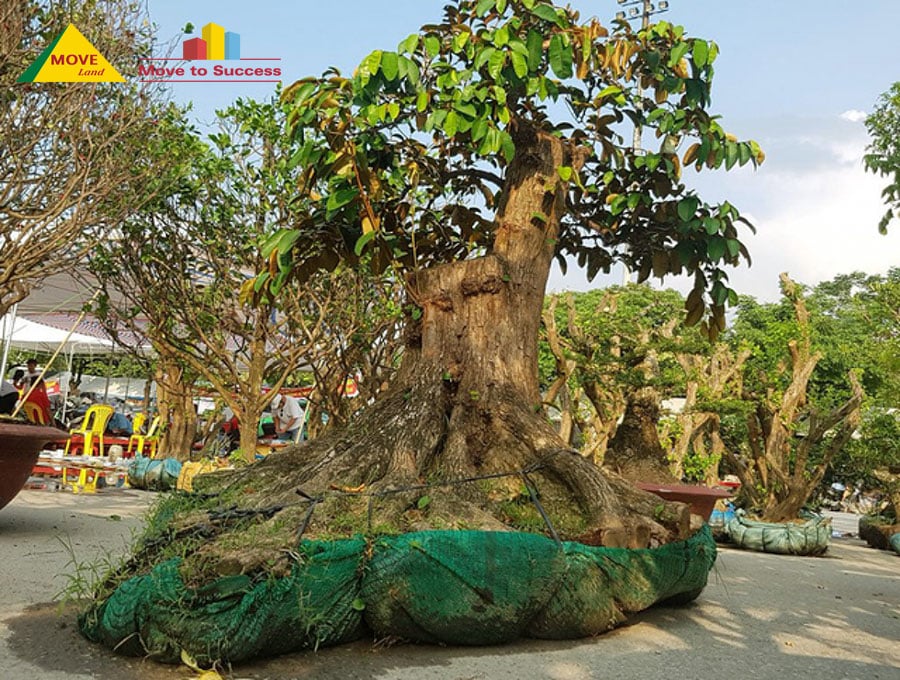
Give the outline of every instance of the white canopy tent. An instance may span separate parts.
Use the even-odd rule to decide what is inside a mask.
[[[76,355],[81,356],[108,355],[128,351],[111,339],[103,330],[100,324],[90,319],[86,320],[76,313],[68,313],[42,314],[34,317],[42,321],[26,318],[14,311],[1,319],[0,326],[3,342],[3,351],[0,360],[0,375],[6,376],[8,355],[11,348],[50,354],[61,353],[65,355],[67,364],[66,379],[60,381],[60,389],[65,405],[69,389],[69,378],[72,374],[73,360]],[[110,379],[105,378],[104,396],[109,395]]]
[[[2,324],[4,338],[12,348],[45,353],[53,353],[62,345],[64,354],[90,355],[114,353],[124,351],[110,339],[98,337],[77,332],[70,333],[57,327],[30,320],[22,316],[6,315]]]

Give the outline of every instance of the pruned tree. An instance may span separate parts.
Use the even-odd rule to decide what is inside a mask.
[[[864,393],[854,373],[849,374],[850,395],[840,403],[818,408],[807,399],[810,380],[823,354],[813,346],[810,318],[800,286],[782,273],[781,287],[785,300],[792,306],[796,321],[796,331],[786,344],[787,357],[776,370],[759,376],[755,384],[748,386],[744,398],[754,404],[747,420],[748,449],[742,452],[727,448],[724,455],[741,479],[743,492],[768,522],[795,519],[837,454],[849,441],[860,420],[860,411]]]
[[[388,393],[343,428],[258,463],[240,476],[222,475],[206,481],[207,492],[229,487],[246,507],[279,507],[286,516],[305,516],[312,497],[315,511],[303,523],[304,532],[319,533],[365,526],[368,518],[400,531],[412,526],[535,527],[510,509],[532,508],[527,489],[540,491],[541,504],[562,535],[609,544],[637,546],[671,541],[689,533],[688,508],[642,493],[616,475],[605,472],[567,446],[541,414],[537,366],[538,334],[546,284],[552,261],[573,256],[593,275],[621,258],[643,275],[687,272],[696,278],[688,319],[697,323],[708,309],[707,331],[724,327],[724,306],[731,296],[723,267],[737,264],[744,249],[738,237],[739,212],[729,203],[707,204],[681,182],[681,164],[712,168],[758,163],[762,155],[755,143],[735,141],[708,110],[716,45],[664,22],[634,33],[624,22],[611,31],[596,20],[581,23],[573,11],[536,0],[464,0],[447,5],[443,20],[407,37],[396,51],[373,51],[350,78],[333,71],[295,83],[284,92],[300,178],[302,216],[281,235],[272,256],[277,268],[258,279],[261,286],[298,286],[317,270],[368,255],[376,271],[391,268],[402,280],[415,311],[406,323],[402,363]],[[243,569],[253,569],[262,555],[231,550],[227,532],[204,545],[203,565],[239,560]],[[658,135],[660,148],[637,154],[623,138],[626,120],[647,126]],[[376,508],[328,493],[333,486],[348,493],[365,491]],[[443,487],[420,506],[423,480]],[[682,138],[689,144],[683,158],[676,155]],[[287,546],[296,540],[296,531],[283,535]]]
[[[72,269],[119,220],[132,213],[161,189],[158,179],[168,163],[162,138],[168,128],[158,124],[174,113],[156,86],[135,83],[15,83],[33,60],[72,22],[126,78],[136,71],[137,57],[149,55],[154,43],[154,32],[143,5],[125,0],[48,2],[44,0],[11,0],[0,4],[0,189],[0,315],[28,295],[33,286],[51,274]],[[157,140],[152,154],[144,144],[149,140]]]
[[[675,423],[670,458],[674,476],[680,480],[686,473],[686,460],[698,461],[697,469],[702,470],[704,482],[711,485],[718,481],[719,464],[725,452],[725,444],[721,433],[723,412],[742,411],[741,397],[743,384],[742,373],[745,364],[750,355],[750,349],[744,348],[734,351],[726,343],[717,343],[709,354],[703,354],[680,352],[675,356],[685,375],[684,403],[681,412],[668,421]],[[665,432],[661,438],[669,440]]]
[[[683,297],[674,291],[657,291],[642,285],[565,295],[565,312],[557,311],[559,297],[551,296],[543,317],[543,337],[554,360],[553,371],[543,368],[544,380],[554,380],[545,394],[545,403],[551,403],[568,389],[575,395],[561,411],[575,422],[584,439],[582,452],[593,457],[599,463],[603,461],[610,441],[617,433],[620,421],[628,415],[624,430],[638,436],[619,450],[620,465],[645,456],[657,458],[658,467],[667,468],[666,456],[656,434],[661,399],[680,393],[681,381],[673,353],[679,347],[702,344],[694,332],[683,332]],[[631,451],[636,445],[640,451]]]

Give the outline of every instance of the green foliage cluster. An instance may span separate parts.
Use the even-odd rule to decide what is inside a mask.
[[[863,421],[857,434],[836,458],[830,478],[871,480],[872,469],[900,464],[898,412],[900,341],[900,269],[894,268],[885,275],[868,275],[856,271],[819,284],[805,293],[813,348],[823,354],[809,383],[807,399],[810,406],[830,409],[846,400],[850,392],[849,371],[856,370],[866,393]],[[679,293],[632,285],[573,295],[574,314],[571,318],[565,305],[556,306],[555,316],[567,357],[577,364],[570,380],[572,388],[601,379],[606,389],[624,393],[649,384],[659,389],[661,397],[682,395],[687,377],[675,358],[678,353],[707,357],[713,349],[698,334],[680,323],[684,299]],[[729,344],[733,354],[746,347],[752,351],[743,371],[744,393],[710,400],[701,381],[695,410],[719,414],[724,445],[734,452],[747,448],[748,434],[746,417],[755,407],[754,398],[779,399],[790,379],[779,367],[790,367],[788,341],[798,337],[799,329],[793,307],[786,298],[774,303],[761,303],[749,297],[741,297],[735,317],[723,340]],[[685,477],[699,479],[710,464],[708,452],[689,451],[683,465]],[[540,347],[541,381],[546,389],[556,377],[556,362],[545,340]],[[664,448],[671,448],[681,433],[679,424],[672,418],[660,429]],[[652,351],[659,370],[652,376],[637,368]],[[570,333],[572,323],[581,340],[576,343]],[[818,463],[816,451],[809,464]]]
[[[867,154],[863,157],[866,169],[889,180],[882,192],[882,197],[889,208],[879,222],[879,230],[885,234],[889,223],[895,218],[900,216],[900,82],[896,82],[881,97],[873,113],[868,116],[865,123],[872,140],[867,149]]]
[[[489,250],[510,190],[508,171],[515,158],[533,152],[531,131],[560,137],[578,149],[581,167],[560,166],[555,177],[542,178],[549,191],[564,185],[569,197],[554,250],[562,267],[571,254],[591,278],[622,258],[642,277],[687,272],[696,276],[688,307],[689,321],[696,322],[711,311],[710,334],[724,328],[724,305],[737,299],[722,268],[747,255],[736,228],[744,220],[731,203],[708,204],[681,183],[682,164],[713,168],[760,163],[764,157],[756,142],[738,142],[707,110],[718,47],[713,42],[686,36],[682,28],[663,22],[636,33],[624,22],[611,30],[595,20],[580,24],[577,13],[542,0],[459,0],[446,6],[443,20],[405,38],[395,51],[375,50],[347,78],[334,70],[296,82],[284,91],[295,148],[288,163],[299,169],[302,217],[272,240],[277,283],[290,275],[302,280],[319,267],[331,268],[371,250],[376,270],[394,266],[406,271],[474,256]],[[621,135],[625,121],[651,129],[660,146],[637,154]],[[677,150],[684,139],[692,142],[681,158]],[[317,250],[297,249],[300,242],[319,244]],[[535,224],[548,221],[547,213],[534,213]]]

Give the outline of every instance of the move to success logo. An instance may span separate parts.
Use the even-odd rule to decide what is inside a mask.
[[[44,50],[39,56],[19,78],[17,83],[46,82],[125,82],[123,77],[73,24],[69,24],[65,30],[52,42]]]
[[[142,82],[278,82],[282,74],[280,66],[262,63],[251,64],[246,62],[279,62],[281,58],[269,57],[241,57],[241,35],[227,30],[222,26],[211,22],[202,27],[202,37],[191,38],[182,42],[182,57],[153,57],[142,59],[137,67]],[[233,63],[197,64],[183,62],[208,62],[212,61]]]

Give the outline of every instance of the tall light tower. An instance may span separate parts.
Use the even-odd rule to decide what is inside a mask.
[[[650,0],[617,0],[618,5],[624,8],[616,13],[616,19],[629,21],[639,18],[641,19],[641,28],[646,29],[649,25],[651,16],[665,12],[669,9],[669,1],[661,0],[655,4]],[[633,149],[636,155],[642,151],[642,128],[641,124],[636,124],[633,134]],[[643,95],[643,88],[638,80],[636,107],[638,111],[642,111],[643,107],[642,99]],[[631,273],[627,264],[623,262],[623,285],[630,283]]]
[[[641,28],[646,29],[649,25],[651,16],[668,11],[670,3],[666,0],[661,0],[655,4],[650,0],[617,0],[618,5],[624,8],[616,13],[616,19],[629,21],[639,18],[641,19]],[[636,152],[641,151],[642,127],[637,125],[634,131],[634,138],[633,147]],[[637,93],[637,110],[643,109],[642,102],[643,91],[639,81]]]

